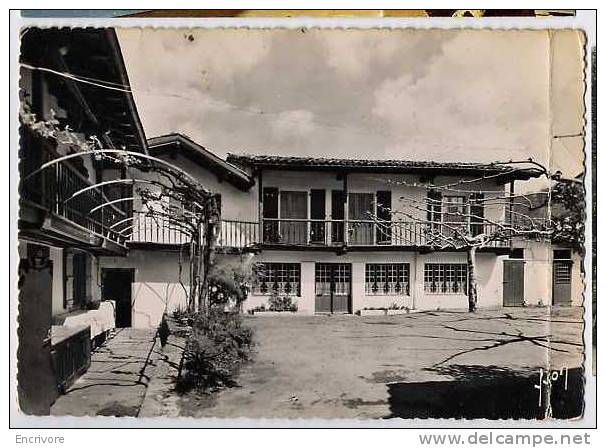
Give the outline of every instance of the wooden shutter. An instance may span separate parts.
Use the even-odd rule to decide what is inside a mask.
[[[311,209],[310,211],[311,215],[311,219],[325,219],[325,190],[319,189],[311,189]]]
[[[265,187],[263,190],[263,224],[262,228],[263,236],[263,241],[266,243],[276,243],[279,239],[279,224],[277,220],[278,216],[278,189],[273,187]],[[267,218],[272,218],[268,221],[264,220]]]
[[[344,215],[345,197],[344,191],[340,190],[333,190],[332,193],[332,211],[331,209],[332,219],[339,220],[344,219]]]
[[[312,220],[310,230],[310,240],[315,243],[326,243],[325,237],[326,233],[325,228],[325,215],[326,217],[325,208],[325,190],[321,189],[312,189],[310,195],[310,216]],[[320,221],[314,221],[316,220],[322,220]]]
[[[470,209],[470,215],[471,213],[470,222],[470,229],[472,236],[480,235],[484,231],[483,227],[484,215],[484,193],[471,193],[469,197]]]
[[[72,302],[76,305],[81,305],[85,303],[86,296],[87,264],[86,255],[82,253],[76,253],[73,257],[73,298]]]
[[[383,223],[378,225],[376,234],[377,236],[377,243],[386,243],[391,242],[391,238],[392,202],[391,191],[377,191],[376,197],[377,197],[377,219]]]
[[[267,187],[263,189],[263,218],[278,218],[278,189],[273,187]]]
[[[332,190],[332,194],[331,213],[332,220],[343,220],[345,216],[345,194],[343,190]],[[338,242],[344,242],[344,222],[332,222],[332,230],[331,239],[333,243]]]

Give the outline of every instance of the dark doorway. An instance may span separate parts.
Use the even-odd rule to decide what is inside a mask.
[[[503,260],[503,306],[524,306],[524,261],[519,259]]]
[[[102,295],[104,300],[114,300],[116,305],[116,328],[132,327],[132,285],[134,278],[134,269],[103,268],[102,273]]]
[[[316,296],[315,311],[321,313],[351,313],[351,265],[340,263],[316,263],[315,274]]]

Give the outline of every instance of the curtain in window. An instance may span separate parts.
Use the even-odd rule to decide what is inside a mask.
[[[349,209],[348,216],[350,221],[349,226],[349,244],[354,245],[370,245],[374,244],[374,222],[369,222],[374,216],[374,193],[349,193]]]
[[[307,192],[295,191],[280,191],[280,231],[282,242],[289,244],[307,244],[308,235],[307,228]]]

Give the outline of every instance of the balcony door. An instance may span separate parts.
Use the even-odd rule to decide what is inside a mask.
[[[280,210],[279,231],[281,242],[285,244],[304,245],[308,243],[307,209],[308,199],[308,193],[305,191],[280,191]]]
[[[318,313],[338,313],[342,314],[351,313],[351,265],[343,263],[316,263],[315,272],[315,291],[316,296],[315,305],[315,311]]]
[[[349,235],[348,242],[351,245],[373,245],[375,241],[375,225],[372,219],[375,215],[374,204],[374,193],[349,193],[348,202]]]

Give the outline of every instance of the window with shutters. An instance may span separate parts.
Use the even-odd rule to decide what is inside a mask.
[[[430,227],[435,231],[442,232],[444,236],[455,236],[458,230],[471,233],[472,236],[476,236],[484,232],[484,193],[470,193],[469,196],[459,195],[447,195],[435,190],[429,190],[427,200],[427,217]]]
[[[374,263],[372,264],[368,263],[365,268],[365,291],[367,295],[409,295],[410,291],[410,267],[409,263]]]
[[[275,295],[300,296],[301,288],[301,265],[298,263],[255,263],[255,277],[252,289],[253,294],[260,295]]]

